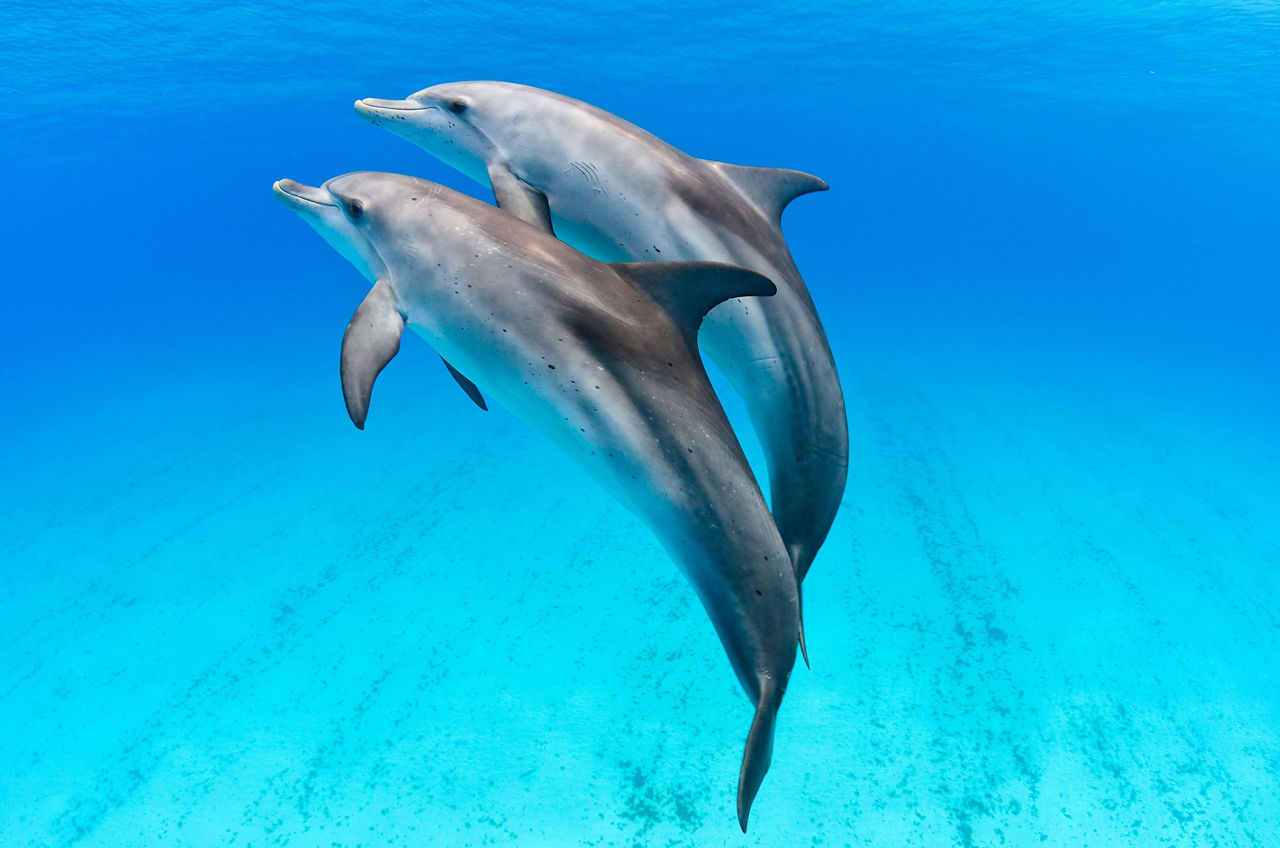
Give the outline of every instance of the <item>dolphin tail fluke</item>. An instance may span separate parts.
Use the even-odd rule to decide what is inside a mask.
[[[781,700],[781,695],[774,682],[770,681],[761,687],[760,697],[746,743],[738,784],[737,808],[740,827],[745,834],[752,804],[771,763],[777,710]]]

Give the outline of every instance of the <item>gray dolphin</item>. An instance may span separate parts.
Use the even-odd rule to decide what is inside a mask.
[[[800,581],[805,576],[836,515],[845,488],[848,460],[848,438],[844,401],[830,347],[811,298],[782,237],[780,220],[783,209],[796,196],[828,188],[821,179],[796,171],[738,166],[694,158],[630,123],[583,102],[545,90],[504,82],[464,82],[434,86],[401,101],[366,99],[355,102],[357,111],[372,122],[395,132],[492,188],[499,207],[560,236],[601,259],[724,261],[758,271],[777,283],[779,293],[770,299],[731,300],[712,311],[702,329],[701,348],[719,365],[744,401],[766,453],[773,514]]]
[[[603,264],[493,206],[427,181],[394,174],[359,172],[334,178],[318,189],[283,179],[273,186],[278,199],[306,220],[374,283],[345,331],[341,356],[342,389],[352,421],[363,427],[375,377],[397,352],[406,323],[425,338],[463,381],[472,378],[491,396],[556,444],[645,522],[693,584],[755,709],[738,781],[738,816],[744,832],[751,805],[770,763],[776,714],[794,664],[799,620],[797,584],[784,546],[698,355],[696,333],[706,311],[728,298],[774,294],[774,283],[752,271],[711,262]]]

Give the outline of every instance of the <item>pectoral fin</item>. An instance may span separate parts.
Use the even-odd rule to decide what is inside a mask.
[[[340,370],[343,393],[349,415],[357,428],[363,429],[367,414],[374,382],[380,372],[399,350],[401,338],[406,321],[399,309],[394,291],[386,281],[378,281],[355,312],[344,334],[341,351]]]
[[[554,235],[548,201],[545,194],[516,177],[504,164],[496,163],[488,167],[488,173],[497,206],[506,212],[549,233]]]
[[[467,395],[481,410],[488,411],[485,401],[478,387],[454,368],[449,362],[441,357],[442,361],[455,380]]]

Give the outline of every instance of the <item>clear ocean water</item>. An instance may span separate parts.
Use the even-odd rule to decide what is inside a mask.
[[[0,152],[5,307],[0,314],[0,844],[7,846],[647,846],[1280,846],[1280,62],[1280,4],[1257,1],[696,3],[85,3],[0,5]],[[368,284],[269,193],[281,176],[313,183],[356,168],[410,172],[488,198],[482,187],[353,114],[351,102],[463,79],[506,79],[558,90],[616,112],[699,157],[812,171],[832,187],[789,208],[783,227],[827,326],[843,377],[853,448],[845,505],[804,587],[812,670],[797,668],[780,715],[774,761],[743,837],[732,804],[750,709],[692,592],[646,529],[508,412],[475,410],[416,337],[382,376],[366,432],[347,421],[336,376],[340,334]]]

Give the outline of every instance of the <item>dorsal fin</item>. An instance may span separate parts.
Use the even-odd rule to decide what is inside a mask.
[[[643,262],[613,263],[609,266],[669,312],[678,324],[695,334],[707,312],[720,303],[733,298],[753,296],[772,296],[778,289],[767,277],[753,271],[724,263],[704,261],[671,261],[667,262]]]
[[[766,214],[779,221],[786,206],[797,197],[808,193],[827,190],[830,186],[818,177],[797,170],[744,166],[705,160],[714,169],[736,186]]]

